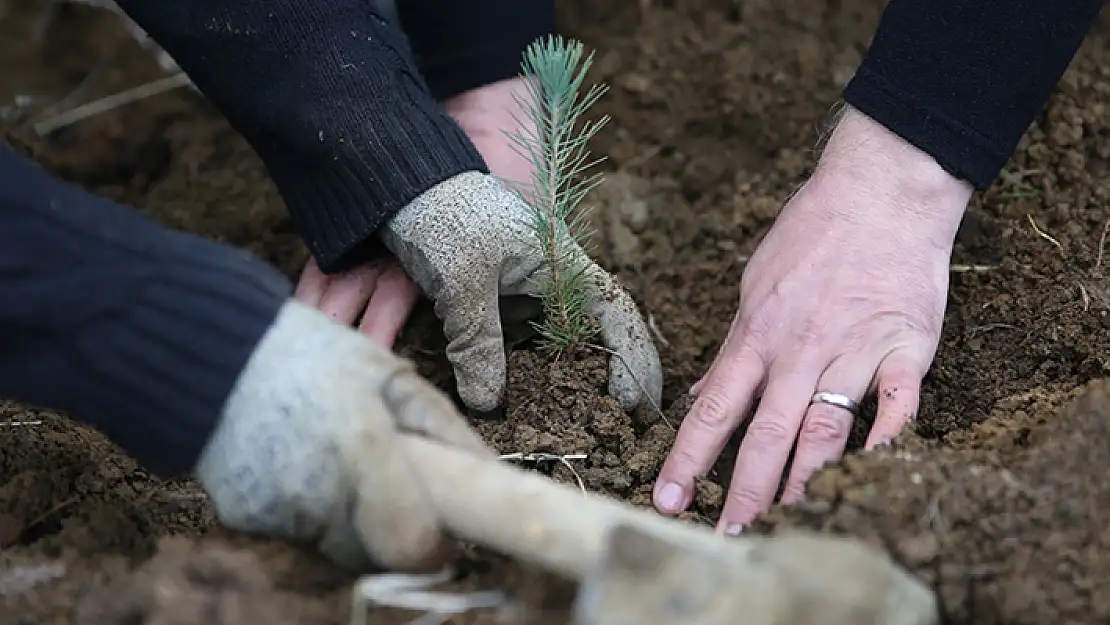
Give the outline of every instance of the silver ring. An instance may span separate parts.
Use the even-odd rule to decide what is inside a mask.
[[[842,394],[822,391],[814,394],[810,403],[823,403],[844,409],[848,411],[853,415],[858,415],[859,409],[859,404],[851,398]]]

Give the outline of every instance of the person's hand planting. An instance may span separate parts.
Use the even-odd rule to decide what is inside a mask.
[[[383,228],[382,239],[423,292],[434,302],[437,315],[441,318],[448,343],[446,353],[453,366],[461,399],[472,409],[488,412],[500,406],[506,382],[506,359],[501,320],[501,298],[515,296],[539,297],[538,287],[546,270],[543,256],[532,243],[530,206],[493,176],[467,171],[437,185],[406,206]],[[646,324],[631,297],[614,278],[589,259],[579,247],[573,252],[586,267],[586,311],[598,320],[602,345],[616,354],[611,358],[609,392],[626,411],[660,402],[662,382],[661,365]]]
[[[400,432],[415,433],[480,454],[494,456],[460,416],[449,398],[417,374],[412,365],[350,328],[335,323],[322,313],[293,300],[286,303],[242,370],[194,471],[209,495],[221,523],[232,529],[309,543],[338,564],[362,571],[375,566],[403,570],[424,570],[440,566],[451,551],[437,519],[424,498],[422,486],[397,438]]]
[[[492,175],[467,171],[437,185],[400,210],[382,230],[382,240],[434,304],[438,315],[444,322],[448,358],[453,364],[461,398],[472,409],[489,412],[500,405],[505,385],[506,359],[501,306],[505,297],[557,298],[576,322],[578,311],[596,321],[603,347],[611,352],[609,392],[625,410],[648,409],[659,406],[663,372],[648,328],[631,297],[613,277],[592,261],[573,238],[555,251],[537,243],[537,215],[551,209],[542,202],[532,207],[497,178],[526,190],[530,200],[536,200],[537,189],[529,187],[544,154],[569,149],[565,145],[516,144],[506,133],[535,130],[537,111],[562,99],[554,96],[542,103],[536,98],[544,76],[529,70],[524,77],[492,84],[454,98],[445,106],[487,159]],[[572,56],[551,49],[532,48],[526,55],[533,67],[555,68],[560,60],[571,63]],[[558,179],[548,186],[561,190],[571,172],[561,170],[538,177]],[[569,344],[586,335],[573,321],[558,327],[570,331]],[[547,216],[542,223],[565,225],[563,216]],[[524,110],[519,102],[529,102],[533,110]],[[576,268],[581,268],[583,280],[577,280]],[[557,327],[546,319],[545,328]],[[564,284],[564,292],[551,285]]]
[[[340,323],[357,326],[365,334],[382,345],[392,347],[410,315],[420,295],[419,290],[395,259],[381,260],[329,275],[322,272],[314,259],[309,258],[298,281],[294,295],[297,300],[321,310]],[[449,98],[444,103],[445,110],[460,126],[474,144],[494,175],[500,178],[522,183],[530,180],[534,166],[513,149],[505,134],[516,129],[520,111],[513,94],[524,95],[523,78],[516,78],[486,85]]]
[[[356,324],[361,332],[385,347],[392,347],[418,300],[419,291],[395,260],[389,259],[360,265],[349,270],[330,275],[323,273],[311,257],[305,267],[296,286],[294,296],[297,300],[320,310],[338,322],[348,325]]]
[[[917,411],[921,383],[939,344],[954,237],[973,187],[949,175],[929,156],[851,108],[832,135],[813,176],[788,203],[746,267],[740,288],[740,307],[722,347],[706,376],[695,386],[696,402],[684,421],[655,486],[655,506],[667,515],[683,511],[693,499],[694,477],[706,474],[735,430],[758,402],[739,452],[719,528],[736,532],[772,504],[791,451],[796,447],[782,501],[800,500],[808,477],[843,454],[858,403],[870,390],[878,390],[878,413],[866,444],[870,448],[893,439]]]

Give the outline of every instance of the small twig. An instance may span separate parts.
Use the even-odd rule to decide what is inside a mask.
[[[1059,241],[1042,230],[1037,224],[1031,215],[1027,213],[1027,218],[1034,231],[1037,235],[1053,244],[1063,253],[1065,251],[1063,246]]]
[[[74,106],[76,101],[84,96],[97,80],[102,77],[105,72],[105,65],[100,65],[91,70],[71,91],[60,100],[45,107],[42,111],[37,114],[38,117],[46,117],[55,115],[58,112]]]
[[[1078,286],[1083,304],[1083,311],[1088,313],[1090,306],[1091,298],[1085,286],[1081,283],[1077,282],[1076,285]]]
[[[629,170],[644,164],[659,154],[662,150],[662,146],[654,146],[631,158],[627,161],[623,163],[618,167],[618,171],[624,171]]]
[[[660,342],[664,345],[669,347],[671,345],[658,327],[654,315],[649,314],[647,321],[649,328]]]
[[[365,625],[367,621],[367,604],[371,603],[387,607],[429,612],[412,623],[443,623],[447,617],[477,609],[503,607],[511,602],[502,592],[494,591],[463,593],[432,592],[425,589],[450,581],[454,571],[447,569],[435,574],[418,575],[391,573],[364,576],[358,580],[352,593],[352,608],[349,625]]]
[[[17,427],[20,426],[35,426],[40,425],[44,422],[40,420],[35,420],[31,421],[8,421],[0,423],[0,426],[6,427],[13,426]]]
[[[525,462],[534,462],[557,461],[564,465],[572,474],[583,494],[588,493],[583,479],[570,462],[570,460],[584,460],[588,458],[588,454],[573,454],[563,455],[543,453],[541,452],[531,453],[515,452],[517,453],[504,454],[499,457],[502,460],[515,460]]]
[[[1097,259],[1094,267],[1094,271],[1098,271],[1102,264],[1107,236],[1110,231],[1110,220],[1107,220],[1102,229],[1099,241]]]
[[[999,269],[998,266],[990,265],[979,265],[957,264],[952,264],[950,267],[950,271],[954,273],[983,273]]]
[[[971,336],[974,336],[979,333],[984,332],[989,332],[998,329],[1017,329],[1017,326],[1004,323],[993,323],[974,327],[970,331]]]
[[[74,495],[58,503],[27,523],[15,533],[7,544],[0,544],[0,549],[6,548],[15,543],[29,530],[43,523],[52,516],[77,501],[77,496]]]
[[[96,100],[35,124],[34,129],[40,136],[44,136],[58,129],[104,112],[191,84],[189,79],[184,72]]]
[[[667,418],[664,413],[644,385],[623,355],[607,347],[591,343],[584,343],[585,346],[607,353],[618,358],[628,371],[634,381],[640,389],[646,399],[662,421],[674,431],[678,431],[675,427]]]

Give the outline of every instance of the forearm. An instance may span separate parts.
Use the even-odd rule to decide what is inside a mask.
[[[236,378],[288,293],[288,282],[275,271],[237,251],[192,236],[163,229],[131,210],[61,182],[0,144],[0,344],[0,396],[61,411],[98,429],[153,470],[172,474],[191,470],[220,414]]]
[[[417,62],[435,97],[442,100],[489,84],[513,78],[520,74],[523,51],[534,41],[557,33],[554,0],[488,0],[481,2],[461,2],[457,0],[398,0],[397,7],[400,18],[416,55]]]
[[[845,89],[844,98],[850,104],[933,157],[948,172],[983,189],[990,185],[1011,155],[1023,133],[1043,107],[1094,22],[1102,5],[1101,0],[984,0],[970,3],[964,0],[890,0],[867,55],[858,72]]]
[[[463,171],[488,170],[472,143],[429,93],[402,32],[377,14],[371,0],[250,0],[235,2],[224,0],[121,0],[118,4],[159,43],[255,149],[268,169],[318,264],[328,273],[352,266],[376,252],[373,235],[393,214],[429,188]]]

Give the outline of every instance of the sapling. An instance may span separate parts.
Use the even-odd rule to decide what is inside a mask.
[[[521,71],[528,86],[525,96],[515,96],[526,118],[518,125],[523,129],[509,134],[517,151],[534,165],[531,183],[522,188],[511,185],[532,210],[528,230],[545,263],[546,271],[539,286],[543,308],[543,320],[534,326],[548,346],[562,352],[589,341],[599,330],[587,310],[590,275],[586,272],[591,261],[587,252],[592,231],[587,208],[582,206],[583,198],[603,180],[601,173],[585,173],[603,159],[590,160],[588,142],[608,121],[607,115],[595,121],[581,122],[582,114],[607,91],[605,85],[593,85],[584,95],[579,92],[593,59],[592,53],[583,58],[583,44],[554,35],[532,43],[524,52]]]

